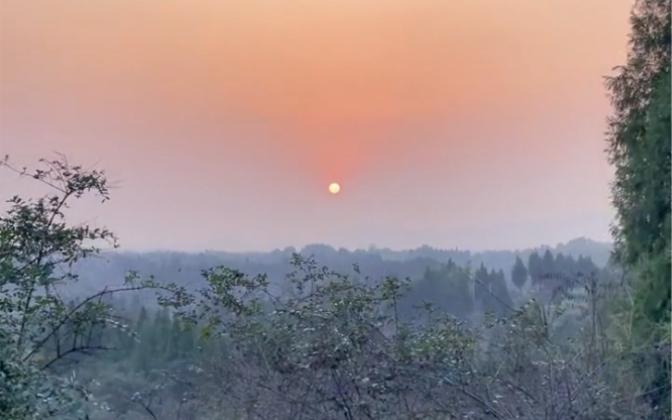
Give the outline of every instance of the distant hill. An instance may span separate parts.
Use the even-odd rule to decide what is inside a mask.
[[[475,252],[457,249],[447,250],[425,246],[411,250],[398,251],[387,248],[378,249],[373,247],[369,248],[369,252],[378,252],[384,259],[397,260],[404,260],[421,257],[439,260],[446,260],[451,259],[455,262],[465,264],[468,260],[473,264],[484,264],[490,268],[506,270],[512,266],[516,256],[520,256],[525,262],[533,252],[544,253],[548,248],[555,255],[559,253],[576,258],[580,256],[590,257],[597,266],[604,267],[608,263],[612,249],[612,244],[581,237],[573,239],[565,243],[558,244],[554,247],[546,245],[520,250],[496,250]]]
[[[614,244],[602,242],[598,242],[584,237],[574,239],[564,244],[558,244],[554,249],[553,247],[552,252],[557,253],[561,252],[566,255],[579,256],[577,255],[589,256],[600,268],[608,264]]]
[[[476,268],[482,264],[490,270],[503,270],[508,281],[516,256],[520,256],[525,263],[533,252],[543,253],[548,248],[555,256],[559,253],[576,258],[580,256],[589,257],[599,267],[605,266],[609,259],[611,245],[584,238],[578,238],[563,244],[559,244],[554,247],[544,246],[522,250],[514,250],[474,252],[463,250],[443,250],[425,246],[411,250],[394,250],[371,247],[367,250],[336,249],[324,244],[309,245],[298,251],[305,256],[313,255],[319,264],[341,272],[350,272],[356,262],[364,275],[375,279],[387,276],[408,277],[414,279],[421,278],[427,267],[433,264],[451,261],[459,266],[469,266]],[[289,260],[296,249],[289,247],[271,252],[236,253],[212,251],[196,253],[165,251],[144,252],[112,251],[79,262],[75,268],[82,278],[74,292],[93,292],[103,287],[121,283],[127,270],[135,270],[144,275],[155,275],[159,279],[197,287],[201,281],[200,270],[222,265],[239,270],[249,275],[267,274],[271,282],[279,282],[293,270]]]

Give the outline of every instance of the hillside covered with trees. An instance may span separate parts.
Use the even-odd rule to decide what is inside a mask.
[[[660,420],[670,418],[671,210],[670,0],[639,0],[631,16],[632,30],[628,60],[605,82],[614,107],[608,123],[608,158],[615,169],[613,204],[617,213],[613,246],[580,239],[556,246],[514,251],[473,252],[424,248],[402,251],[375,248],[351,251],[320,245],[262,253],[234,254],[219,252],[192,254],[163,251],[139,253],[111,249],[118,243],[113,231],[70,222],[68,207],[82,197],[95,197],[104,203],[111,198],[106,173],[71,164],[64,157],[41,161],[37,169],[21,169],[5,158],[1,167],[49,187],[49,194],[36,198],[10,197],[0,220],[0,420],[82,419],[95,420],[337,420],[467,419],[532,420]]]

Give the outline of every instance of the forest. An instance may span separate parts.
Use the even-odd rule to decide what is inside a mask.
[[[11,196],[0,219],[0,420],[76,419],[99,420],[409,420],[488,419],[515,420],[670,419],[671,213],[670,0],[639,0],[632,12],[628,60],[604,82],[614,110],[608,119],[606,156],[615,171],[611,197],[616,214],[611,245],[578,238],[567,243],[524,250],[474,252],[426,247],[404,251],[379,248],[351,251],[318,244],[263,253],[227,253],[131,252],[118,249],[113,231],[71,222],[68,211],[75,201],[92,195],[104,203],[113,198],[106,172],[71,164],[64,156],[42,160],[32,169],[18,166],[7,156],[0,167],[47,186],[50,192],[40,197]]]

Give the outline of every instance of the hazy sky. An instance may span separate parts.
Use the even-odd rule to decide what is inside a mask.
[[[603,155],[605,122],[610,109],[601,78],[625,60],[630,0],[238,0],[0,0],[0,151],[23,165],[58,150],[73,161],[106,169],[119,186],[109,204],[78,209],[80,216],[115,229],[127,249],[153,248],[251,250],[319,242],[348,247],[384,246],[406,248],[424,244],[475,249],[521,247],[563,241],[582,235],[606,241],[611,217],[608,183],[612,172]],[[26,184],[1,174],[1,196],[28,190]],[[340,195],[328,195],[329,182],[341,183]]]

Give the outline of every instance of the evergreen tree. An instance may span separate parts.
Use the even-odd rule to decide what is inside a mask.
[[[528,269],[532,284],[537,284],[540,280],[542,273],[542,260],[537,252],[533,252],[529,257],[528,262]]]
[[[453,304],[460,308],[460,311],[465,314],[470,314],[474,309],[473,281],[469,272],[464,268],[454,264],[450,267],[446,267],[446,274],[449,279],[449,285],[454,291],[451,295]]]
[[[567,265],[566,258],[562,252],[559,252],[555,257],[555,263],[554,261],[555,268],[558,273],[567,274],[565,275],[569,274],[567,271]]]
[[[670,255],[671,125],[670,118],[671,0],[638,0],[635,5],[630,18],[632,29],[629,41],[630,48],[626,64],[618,68],[616,75],[606,79],[613,107],[613,114],[609,121],[608,142],[609,159],[615,168],[615,179],[612,185],[613,201],[617,214],[613,232],[615,240],[615,259],[624,267],[635,274],[631,280],[635,295],[634,306],[636,338],[642,348],[657,346],[662,342],[669,348],[671,277]],[[669,418],[670,396],[669,349],[665,355],[658,353],[656,357],[659,362],[654,379],[645,384],[653,405],[665,407]]]
[[[473,311],[473,302],[470,289],[470,279],[465,270],[454,265],[443,264],[432,267],[427,267],[423,279],[415,284],[410,291],[402,300],[400,307],[400,313],[410,313],[413,306],[424,301],[432,304],[435,308],[449,313],[462,319]]]
[[[489,311],[500,317],[507,315],[512,305],[512,301],[506,283],[506,279],[504,271],[500,269],[498,272],[493,270],[489,273],[488,294],[485,298],[485,302],[484,309]]]
[[[180,322],[176,317],[172,317],[170,326],[170,330],[168,338],[167,355],[167,359],[172,361],[180,357],[183,353],[182,349],[182,345],[183,335],[185,335],[185,332]]]
[[[557,272],[556,268],[555,259],[553,255],[548,248],[543,255],[541,265],[541,270],[540,268],[542,278],[547,277],[557,277]]]
[[[482,263],[479,268],[474,275],[475,281],[475,285],[474,296],[476,301],[485,309],[485,303],[488,299],[490,291],[490,276],[487,269],[485,267]]]
[[[581,255],[576,263],[577,271],[580,276],[591,276],[596,274],[600,270],[594,263],[590,257],[585,257]]]
[[[171,333],[171,325],[170,314],[167,308],[162,308],[156,312],[153,330],[153,334],[154,346],[153,351],[155,358],[155,362],[162,362],[166,360],[168,356]]]
[[[567,274],[571,277],[569,278],[575,278],[578,272],[578,268],[576,259],[571,255],[564,257],[564,259],[565,269]]]
[[[151,332],[153,328],[147,309],[143,306],[141,309],[138,319],[135,325],[135,330],[137,342],[132,355],[133,367],[135,371],[142,371],[151,369],[152,365],[153,351],[152,347],[153,347]]]
[[[497,295],[506,307],[504,310],[507,315],[513,306],[513,301],[510,294],[506,281],[506,276],[504,270],[500,269],[497,273],[496,281],[495,283],[497,286],[496,291]]]
[[[520,290],[522,288],[527,280],[528,275],[528,271],[523,262],[521,258],[518,255],[511,272],[511,277],[513,284],[517,286]]]

